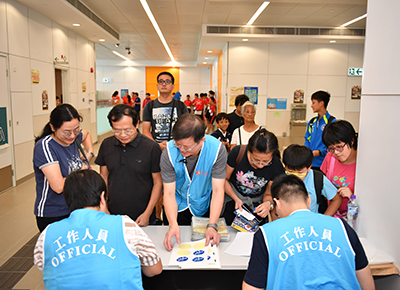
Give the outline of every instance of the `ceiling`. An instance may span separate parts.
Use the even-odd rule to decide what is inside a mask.
[[[333,38],[339,43],[364,43],[364,37],[320,36],[275,36],[236,34],[232,35],[211,35],[205,32],[205,25],[222,26],[244,26],[256,11],[263,1],[197,0],[146,0],[165,38],[176,61],[181,62],[191,62],[198,65],[210,65],[219,54],[227,41],[241,42],[243,38],[247,38],[249,42],[265,42],[280,41],[323,43],[327,43]],[[75,32],[96,43],[96,58],[103,60],[122,60],[111,52],[114,50],[134,61],[146,61],[150,60],[169,61],[170,59],[156,32],[146,14],[139,0],[79,0],[120,35],[119,39],[114,37],[92,21],[65,0],[17,0],[17,1]],[[273,27],[338,27],[348,21],[365,14],[367,9],[367,0],[270,0],[270,4],[252,25],[256,27],[268,26]],[[366,20],[364,19],[349,26],[349,28],[365,28]],[[81,27],[73,27],[72,23],[80,23]],[[127,55],[127,47],[131,49],[131,54]],[[106,40],[99,43],[100,37]],[[120,43],[119,48],[114,45]]]

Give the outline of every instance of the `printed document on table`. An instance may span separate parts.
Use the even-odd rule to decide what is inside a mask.
[[[250,232],[237,232],[236,237],[225,251],[224,253],[227,254],[238,256],[250,256],[253,242],[253,237],[254,233]]]

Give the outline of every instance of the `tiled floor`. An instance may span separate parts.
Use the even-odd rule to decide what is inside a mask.
[[[1,235],[0,242],[0,290],[5,289],[30,289],[34,290],[45,289],[42,279],[42,274],[32,263],[32,258],[22,258],[23,254],[31,255],[31,248],[35,241],[35,237],[38,233],[35,217],[33,213],[33,208],[35,197],[35,182],[33,178],[1,194],[0,195],[0,231]],[[292,143],[303,143],[303,137],[284,137],[278,138],[282,153],[282,148],[287,146]],[[10,278],[9,282],[21,278],[12,288],[6,288],[3,286]],[[94,152],[98,152],[99,144],[94,145]],[[93,169],[98,171],[98,166],[94,165]],[[16,266],[18,260],[24,260]]]

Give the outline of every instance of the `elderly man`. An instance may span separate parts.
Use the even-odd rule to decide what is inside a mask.
[[[63,192],[66,203],[71,211],[70,217],[50,225],[41,233],[36,244],[34,252],[34,262],[43,273],[45,288],[49,290],[55,289],[59,290],[70,289],[143,289],[141,271],[148,277],[160,274],[162,270],[161,261],[152,242],[139,226],[127,216],[109,215],[107,204],[107,187],[101,176],[92,170],[73,171],[66,179]]]
[[[167,250],[172,250],[171,239],[174,235],[180,244],[180,232],[179,225],[191,225],[191,216],[199,216],[197,217],[209,216],[209,223],[206,230],[206,246],[212,239],[212,244],[219,244],[220,238],[217,224],[223,204],[224,194],[225,171],[227,156],[225,146],[215,138],[208,135],[204,136],[204,124],[197,116],[190,114],[184,114],[178,120],[173,128],[173,141],[168,142],[166,149],[162,154],[160,164],[164,188],[164,203],[165,211],[169,224],[169,229],[165,237],[164,244]]]
[[[276,213],[281,219],[275,221],[265,225],[255,234],[251,256],[247,272],[244,279],[243,290],[256,289],[351,289],[375,290],[374,283],[365,253],[358,237],[354,230],[343,220],[315,213],[308,211],[311,199],[303,182],[296,175],[281,175],[274,180],[271,191],[275,203]]]

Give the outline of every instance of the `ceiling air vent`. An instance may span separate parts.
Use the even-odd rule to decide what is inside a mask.
[[[316,36],[320,35],[323,36],[327,35],[334,36],[365,36],[365,29],[352,29],[350,28],[340,29],[332,27],[330,28],[318,28],[312,27],[308,28],[304,27],[254,27],[232,26],[207,26],[207,34],[240,34],[263,35],[303,35],[310,36],[308,35]]]
[[[77,9],[82,13],[101,27],[117,39],[119,39],[119,33],[117,32],[95,14],[88,8],[82,3],[78,0],[65,0]]]

